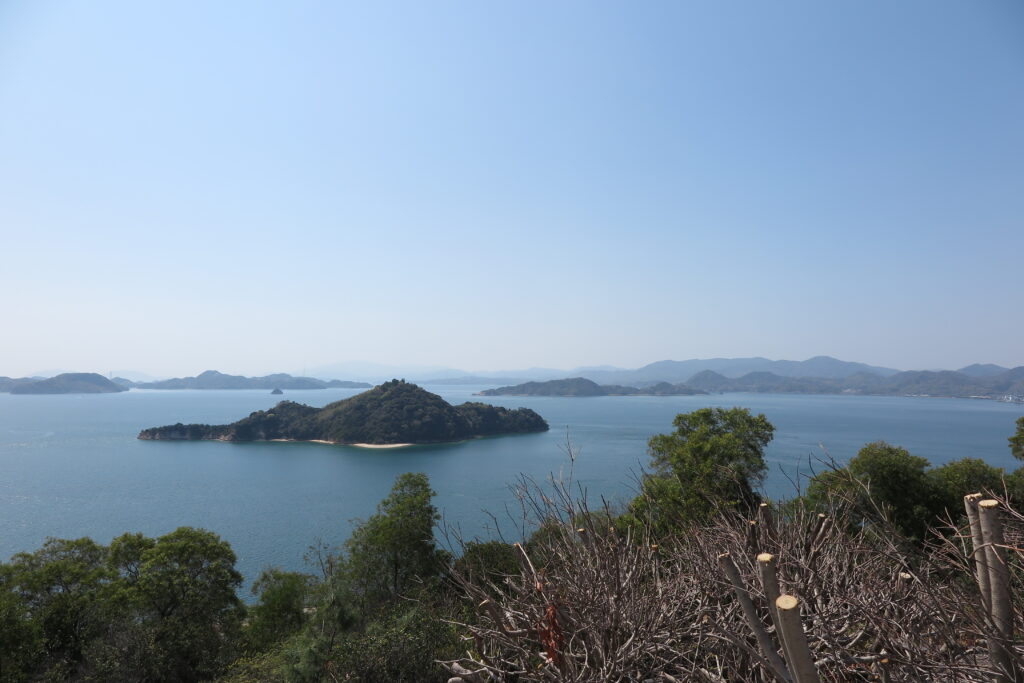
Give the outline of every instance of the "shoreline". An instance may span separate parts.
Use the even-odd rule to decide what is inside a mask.
[[[304,443],[314,443],[330,445],[339,445],[370,449],[390,449],[407,447],[417,445],[413,443],[380,444],[358,443],[344,443],[320,439],[299,440],[295,439],[268,439],[269,442]]]

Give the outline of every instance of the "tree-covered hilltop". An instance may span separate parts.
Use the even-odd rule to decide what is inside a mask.
[[[479,395],[488,396],[548,396],[571,397],[650,395],[687,395],[702,394],[707,392],[681,384],[671,384],[663,382],[644,388],[615,385],[600,385],[586,378],[577,377],[542,382],[530,381],[522,384],[481,391]]]
[[[548,423],[534,411],[524,408],[514,410],[480,403],[469,403],[453,406],[440,397],[404,380],[393,380],[356,396],[333,403],[319,409],[286,400],[267,411],[258,411],[239,421],[228,425],[172,425],[143,430],[138,438],[148,440],[197,440],[256,441],[280,439],[303,441],[320,440],[343,444],[443,443],[484,436],[548,431]]]
[[[58,394],[81,393],[115,393],[129,390],[96,373],[65,373],[50,378],[36,381],[15,384],[9,388],[11,394]]]

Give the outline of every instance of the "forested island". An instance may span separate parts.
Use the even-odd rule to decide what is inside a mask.
[[[283,440],[375,445],[444,443],[478,437],[547,431],[550,427],[541,416],[527,408],[509,409],[476,402],[469,402],[456,406],[414,384],[395,379],[353,397],[318,408],[285,400],[269,410],[255,412],[243,419],[228,425],[178,424],[142,430],[137,438],[145,440],[216,440],[233,442]]]
[[[543,382],[527,382],[522,384],[481,391],[478,395],[487,396],[543,396],[576,397],[653,395],[661,396],[706,394],[707,392],[681,384],[672,384],[662,382],[643,388],[615,385],[600,385],[588,379],[577,377]]]
[[[80,394],[113,393],[128,391],[126,388],[96,373],[63,373],[47,379],[27,381],[13,381],[8,390],[13,394]]]

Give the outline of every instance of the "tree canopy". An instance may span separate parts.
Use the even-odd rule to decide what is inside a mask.
[[[926,458],[913,455],[903,448],[880,441],[865,445],[846,466],[817,474],[808,485],[806,497],[813,505],[827,506],[830,498],[837,496],[852,504],[854,521],[863,525],[883,515],[903,536],[916,541],[924,540],[930,528],[940,527],[945,519],[956,520],[963,514],[963,495],[976,492],[1007,493],[1013,498],[1019,498],[1024,491],[1024,474],[1019,470],[1010,474],[979,459],[965,458],[933,467]]]
[[[1016,421],[1016,433],[1011,437],[1009,439],[1011,451],[1014,457],[1021,460],[1024,460],[1024,415]]]
[[[708,408],[677,415],[673,422],[675,429],[672,433],[655,436],[648,441],[653,472],[644,479],[641,495],[632,502],[629,517],[636,521],[645,520],[660,532],[667,532],[672,525],[689,520],[704,519],[720,507],[748,509],[760,500],[754,490],[762,481],[767,468],[764,459],[764,449],[773,437],[774,427],[763,414],[752,415],[748,409],[736,407],[731,409]]]

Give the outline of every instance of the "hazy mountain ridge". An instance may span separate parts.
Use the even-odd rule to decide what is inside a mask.
[[[826,356],[817,356],[803,361],[773,360],[759,357],[747,358],[727,358],[695,359],[680,361],[668,360],[658,361],[634,370],[594,371],[579,374],[596,382],[631,384],[641,385],[646,382],[666,381],[676,383],[686,383],[692,377],[704,371],[712,371],[725,377],[736,378],[755,372],[768,372],[781,377],[843,378],[859,373],[866,373],[882,376],[893,375],[901,371],[895,369],[868,365],[864,363],[845,361]]]
[[[601,385],[582,377],[539,382],[528,382],[513,386],[508,386],[482,391],[478,395],[489,396],[546,396],[569,397],[624,396],[639,395],[687,395],[702,394],[707,392],[681,384],[674,385],[664,382],[643,389],[619,385]]]
[[[976,363],[959,369],[957,372],[973,377],[985,377],[999,375],[1011,369],[994,364],[982,364]]]
[[[83,394],[127,392],[127,388],[112,381],[96,373],[64,373],[50,378],[31,381],[14,383],[8,390],[13,394],[66,394],[79,393]]]
[[[194,377],[176,378],[161,381],[136,383],[128,382],[128,386],[144,389],[176,390],[187,389],[209,390],[218,389],[269,389],[310,390],[332,388],[371,388],[370,383],[338,380],[325,380],[309,377],[297,377],[284,373],[279,373],[258,377],[249,377],[225,374],[214,370],[208,370]]]
[[[858,373],[842,379],[828,378],[803,378],[785,377],[765,372],[750,373],[738,378],[729,378],[710,370],[699,373],[686,382],[689,386],[711,392],[802,393],[808,394],[827,393],[909,396],[964,397],[1000,398],[1007,397],[1024,397],[1024,365],[993,376],[974,377],[955,371],[907,371],[886,377],[865,373]]]

